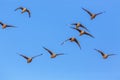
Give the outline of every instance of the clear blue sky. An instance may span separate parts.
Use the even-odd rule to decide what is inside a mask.
[[[0,29],[0,55],[1,53],[0,60],[0,79],[3,80],[120,80],[120,34],[120,15],[119,17],[120,11],[118,8],[120,7],[120,0],[98,0],[94,1],[84,0],[0,0],[1,4],[0,5],[0,21],[12,25],[16,26],[16,28],[12,28]],[[88,28],[91,34],[95,36],[94,39],[87,36],[79,36],[77,31],[71,29],[69,25],[75,22],[80,22]],[[66,55],[55,58],[56,59],[51,59],[49,54],[42,48],[42,46],[46,47],[53,51],[57,53],[65,53]],[[70,42],[66,42],[65,44],[61,46],[60,43],[72,36],[76,37],[79,41],[81,45],[82,49],[80,50],[76,44]],[[35,59],[29,64],[27,64],[25,59],[15,53],[20,53],[24,54],[29,57],[43,53],[43,55]],[[104,11],[106,12],[96,17],[94,20],[90,20],[89,16],[86,12],[81,9],[83,7],[87,9],[94,13]],[[112,53],[117,55],[109,57],[108,59],[104,60],[99,53],[93,50],[94,48],[102,50],[106,53]],[[31,12],[31,18],[28,17],[27,13],[21,14],[21,10],[15,11],[14,10],[21,6],[28,8]]]

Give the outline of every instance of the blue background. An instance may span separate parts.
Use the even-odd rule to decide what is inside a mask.
[[[15,28],[0,29],[0,79],[3,80],[119,80],[120,78],[120,54],[119,56],[120,50],[120,42],[119,44],[120,38],[120,21],[120,10],[118,9],[120,6],[120,0],[102,0],[98,1],[80,0],[0,0],[1,4],[0,5],[0,20],[4,23],[16,26]],[[96,38],[92,38],[87,36],[82,36],[80,37],[78,32],[70,28],[70,23],[80,22],[88,28],[90,32]],[[80,50],[78,46],[75,43],[67,42],[63,45],[60,45],[63,41],[72,36],[76,37],[79,41],[81,45],[82,49]],[[56,53],[65,53],[65,56],[60,56],[54,59],[51,59],[49,54],[42,47],[42,46],[46,47]],[[29,64],[26,63],[26,60],[17,54],[15,53],[20,53],[30,57],[43,53],[43,55],[35,59]],[[90,16],[86,12],[82,10],[82,7],[87,9],[94,13],[105,11],[106,12],[98,16],[94,20],[90,20]],[[103,51],[108,54],[110,53],[117,54],[117,55],[109,57],[108,59],[104,60],[100,54],[94,50],[95,48]],[[28,8],[31,12],[31,18],[29,18],[27,13],[21,14],[21,10],[13,11],[20,6]]]

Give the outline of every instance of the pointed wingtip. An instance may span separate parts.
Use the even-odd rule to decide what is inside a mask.
[[[95,38],[93,35],[92,38]]]
[[[31,18],[31,16],[28,17]]]
[[[19,56],[23,56],[23,54],[17,53],[15,54],[18,54]]]
[[[77,28],[71,27],[69,28],[75,29]]]
[[[45,48],[43,45],[42,48]]]
[[[44,55],[42,54],[44,53],[40,54],[40,55]]]
[[[98,52],[100,51],[97,49],[93,49]]]
[[[83,7],[80,8],[85,9]]]
[[[43,46],[43,49],[47,50],[47,48]]]
[[[65,43],[63,42],[59,45],[63,45]]]
[[[95,38],[94,36],[90,34],[90,37]]]
[[[81,46],[79,46],[80,50],[82,49]]]
[[[87,10],[86,9],[82,7],[83,10]]]
[[[18,52],[16,54],[20,55]]]

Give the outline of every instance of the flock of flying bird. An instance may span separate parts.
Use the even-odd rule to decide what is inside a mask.
[[[95,37],[88,32],[89,31],[85,26],[78,22],[79,23],[76,23],[70,24],[76,27],[70,27],[73,29],[79,32],[80,34],[80,36],[85,35],[89,36],[93,38]],[[92,13],[88,10],[84,8],[81,8],[90,15],[91,20],[93,20],[93,19],[97,17],[95,16],[97,16],[103,13],[104,12],[96,13],[97,14]],[[42,54],[31,57],[28,57],[22,54],[21,54],[17,53],[28,61],[26,62],[28,63],[32,62],[33,59],[39,56],[44,55]],[[56,58],[54,57],[61,55],[65,55],[62,53],[57,54],[53,52],[45,47],[42,48],[44,49],[50,54],[51,58]],[[68,39],[61,43],[62,46],[66,41],[68,41],[75,42],[79,47],[81,50],[81,47],[78,40],[74,37],[72,37]],[[19,8],[15,9],[15,11],[20,10],[22,10],[21,14],[25,13],[26,11],[28,14],[30,18],[31,16],[30,10],[26,9],[28,8],[21,7],[17,7]],[[109,57],[107,56],[116,55],[114,54],[107,54],[100,50],[96,49],[93,50],[95,50],[101,54],[103,58],[103,59],[107,59]],[[2,27],[2,29],[4,29],[8,27],[14,27],[16,26],[6,24],[2,22],[0,22],[0,23]],[[86,30],[79,29],[82,28]]]
[[[78,22],[78,23],[72,23],[71,25],[75,26],[75,27],[71,27],[73,29],[79,32],[79,34],[81,37],[82,35],[86,35],[91,37],[94,38],[94,36],[90,34],[89,32],[86,32],[89,31],[85,26]],[[91,20],[95,19],[97,15],[97,16],[103,13],[103,12],[99,12],[99,13],[92,13],[90,11],[84,8],[82,8],[87,13],[89,14],[89,16],[90,16]],[[100,50],[97,49],[93,49],[98,52],[102,55],[103,59],[107,59],[109,56],[116,55],[116,54],[107,54]],[[74,37],[69,38],[70,38],[61,43],[62,46],[66,41],[68,41],[68,40],[72,42],[75,42],[80,48],[81,49],[81,47],[79,41]],[[79,29],[79,28],[82,28],[85,29],[85,30]],[[86,31],[85,30],[86,30]]]

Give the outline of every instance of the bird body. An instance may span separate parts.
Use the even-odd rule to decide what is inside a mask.
[[[70,25],[75,25],[77,29],[82,25],[79,23],[74,23]]]
[[[62,53],[60,54],[53,53],[52,51],[44,47],[43,47],[47,52],[48,50],[48,52],[51,56],[49,57],[54,58],[60,55],[64,55]]]
[[[27,63],[31,63],[33,59],[39,56],[44,55],[42,54],[31,57],[28,57],[22,54],[18,54],[27,60]]]
[[[81,27],[87,30],[88,30],[85,26],[78,22],[79,23],[74,23],[70,25],[75,25],[76,27],[77,30],[80,26]]]
[[[73,37],[71,38],[70,39],[71,42],[75,41],[75,38]]]
[[[2,25],[2,29],[4,29],[8,27],[16,27],[14,26],[5,24],[1,22],[0,23]]]
[[[97,15],[96,14],[92,14],[91,16],[91,20],[95,18]]]
[[[83,30],[78,29],[71,27],[73,29],[77,30],[80,34],[80,36],[85,35],[87,35],[93,38],[94,38],[94,36],[87,32]]]
[[[78,28],[82,25],[79,23],[78,23],[76,24],[76,28]]]
[[[20,13],[24,14],[22,13],[27,12],[30,18],[31,16],[30,10],[26,9],[28,8],[21,7],[19,7],[15,9],[15,11],[19,9],[20,9],[23,11]]]
[[[55,58],[57,55],[53,53],[51,56],[51,58]]]
[[[85,35],[85,31],[81,30],[80,31],[80,35],[81,37],[84,33]]]
[[[106,60],[109,56],[116,55],[114,54],[106,54],[102,51],[97,49],[93,49],[95,50],[101,54],[104,60],[105,58]]]
[[[107,59],[109,55],[105,54],[103,56],[104,59]]]
[[[7,26],[8,25],[4,24],[2,25],[2,29],[6,28]]]
[[[27,8],[23,8],[21,13],[23,13],[27,11]]]
[[[66,41],[70,40],[68,41],[75,42],[80,48],[81,50],[81,47],[78,41],[75,37],[72,37],[68,39],[61,43],[62,46]]]
[[[91,12],[84,8],[81,8],[88,13],[90,16],[92,21],[96,16],[97,16],[103,13],[104,12],[100,12],[95,14],[96,13],[91,13]]]
[[[32,58],[28,58],[27,60],[27,64],[28,63],[32,62]]]

